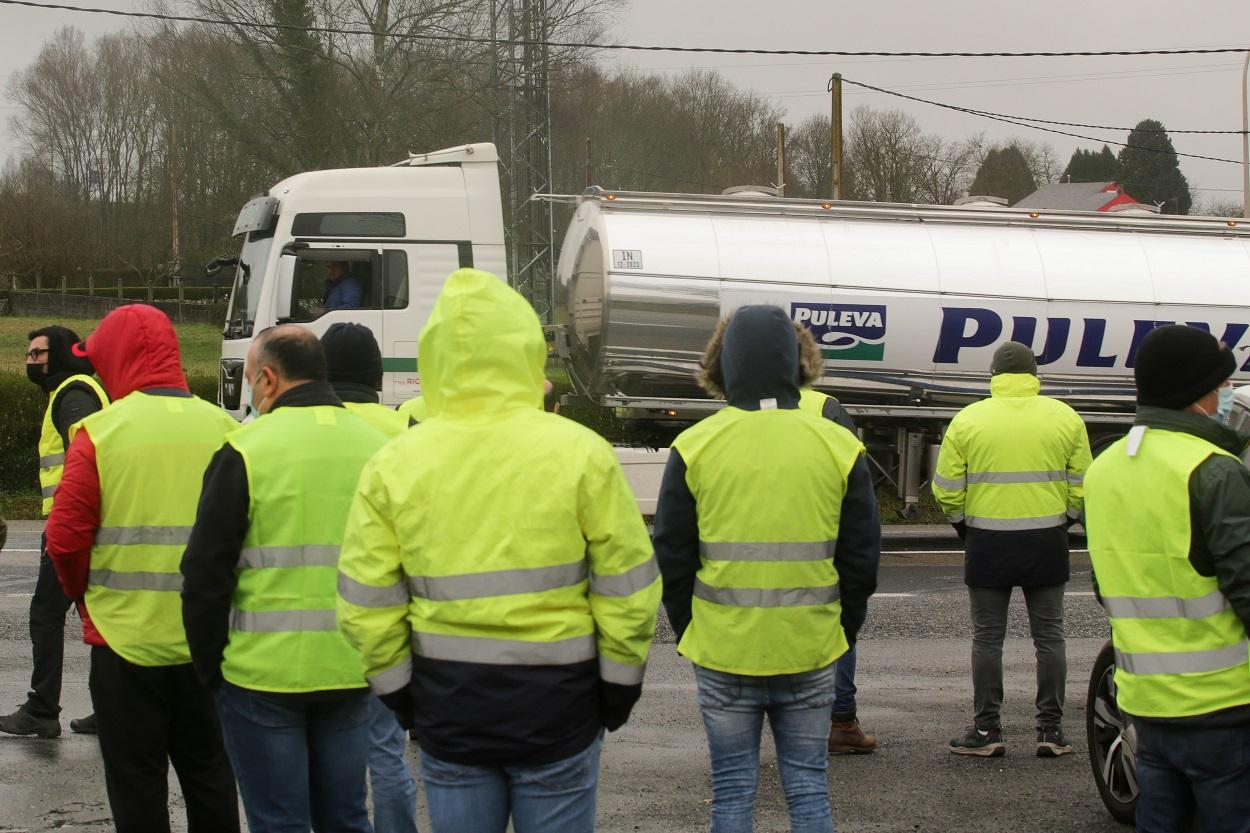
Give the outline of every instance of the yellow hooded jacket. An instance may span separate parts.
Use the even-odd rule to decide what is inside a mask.
[[[540,408],[546,348],[538,319],[522,297],[488,273],[464,268],[450,275],[420,337],[423,392],[429,414],[420,427],[393,440],[366,464],[348,521],[339,566],[339,626],[361,653],[370,685],[383,696],[409,688],[415,701],[415,727],[424,750],[442,760],[516,766],[558,760],[587,748],[608,720],[599,707],[603,691],[627,690],[630,706],[640,690],[660,596],[659,574],[641,516],[612,448],[592,431]]]

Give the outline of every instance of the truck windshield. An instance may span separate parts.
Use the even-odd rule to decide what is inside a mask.
[[[223,335],[228,339],[249,338],[252,334],[260,295],[264,282],[266,267],[273,240],[272,233],[250,232],[242,248],[236,269],[236,273]]]

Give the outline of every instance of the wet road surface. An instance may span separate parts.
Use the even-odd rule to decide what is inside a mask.
[[[1076,553],[1066,603],[1069,669],[1066,727],[1077,753],[1057,760],[1037,759],[1033,753],[1033,655],[1020,593],[1014,595],[1005,659],[1004,733],[1009,755],[998,759],[968,759],[948,754],[946,740],[961,733],[971,718],[968,605],[959,556],[950,552],[957,542],[941,527],[888,539],[878,591],[861,638],[858,675],[860,717],[866,729],[877,733],[882,747],[874,755],[831,758],[829,780],[836,824],[841,833],[925,831],[1088,831],[1124,831],[1103,810],[1092,781],[1084,743],[1085,687],[1093,659],[1107,636],[1105,617],[1091,595],[1087,559]],[[599,831],[661,833],[707,829],[711,795],[705,738],[697,707],[690,664],[676,654],[667,622],[661,621],[648,670],[645,692],[629,724],[606,740],[599,791]],[[71,614],[67,629],[63,737],[51,741],[0,736],[0,832],[111,830],[95,738],[68,734],[68,719],[88,713],[87,651],[79,639],[77,619]],[[0,710],[8,711],[23,702],[29,671],[27,612],[38,560],[38,525],[18,522],[0,559]],[[757,822],[759,831],[786,831],[788,827],[771,741],[765,732]],[[170,778],[175,831],[186,830],[176,780]]]

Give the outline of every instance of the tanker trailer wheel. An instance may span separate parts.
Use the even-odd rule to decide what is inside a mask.
[[[1088,687],[1086,717],[1086,735],[1089,757],[1096,785],[1103,803],[1114,818],[1123,824],[1133,824],[1139,790],[1136,774],[1136,730],[1117,707],[1114,677],[1114,651],[1109,640],[1099,654],[1095,662]]]

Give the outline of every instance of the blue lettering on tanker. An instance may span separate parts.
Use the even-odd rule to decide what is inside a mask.
[[[881,361],[884,357],[884,339],[886,331],[886,307],[882,305],[807,303],[795,303],[790,304],[791,317],[794,321],[805,326],[812,332],[826,359],[860,361]]]
[[[1050,365],[1075,349],[1075,366],[1087,368],[1133,368],[1142,339],[1153,329],[1164,324],[1181,323],[1213,333],[1211,323],[1192,321],[1134,320],[1131,333],[1119,343],[1107,343],[1108,320],[1092,317],[1076,319],[1050,317],[1045,319],[1046,338],[1039,344],[1036,337],[1043,319],[1026,316],[1010,316],[1008,320],[994,310],[972,307],[943,307],[937,343],[933,357],[934,364],[958,364],[961,359],[961,351],[967,349],[990,348],[1006,338],[1028,345],[1033,349],[1039,366]],[[1232,351],[1250,330],[1250,323],[1228,323],[1218,336]],[[1239,369],[1250,372],[1250,358]]]

